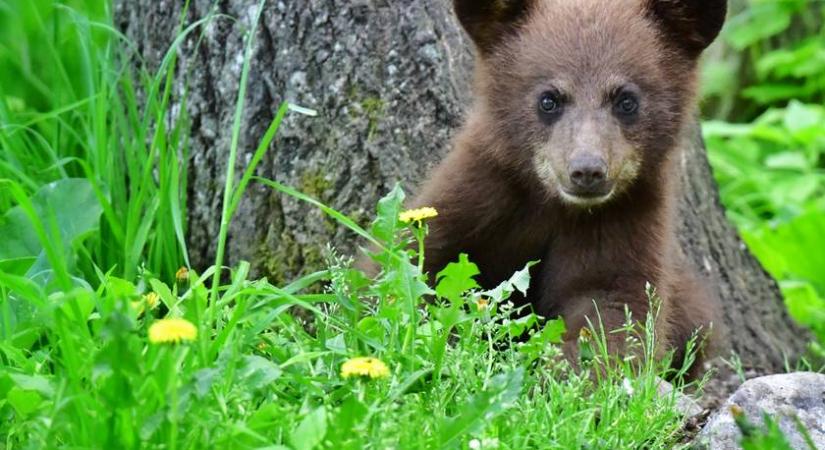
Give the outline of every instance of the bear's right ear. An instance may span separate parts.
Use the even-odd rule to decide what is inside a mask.
[[[453,0],[455,12],[460,22],[482,53],[486,53],[490,51],[508,35],[514,32],[518,23],[528,15],[531,7],[536,0]]]

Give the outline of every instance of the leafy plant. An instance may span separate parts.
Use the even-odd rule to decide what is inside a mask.
[[[821,2],[805,0],[775,1],[753,0],[731,17],[722,37],[723,47],[716,50],[717,59],[711,58],[705,69],[707,111],[726,120],[710,120],[703,125],[710,158],[728,215],[736,224],[750,249],[774,277],[778,279],[790,311],[796,320],[810,327],[821,340],[825,339],[825,271],[820,249],[825,247],[825,106],[825,10]]]
[[[184,111],[174,116],[170,115],[177,49],[185,37],[196,32],[210,17],[178,30],[180,34],[155,73],[130,69],[135,59],[111,23],[106,2],[37,0],[32,2],[0,1],[0,131],[0,179],[9,180],[0,185],[0,215],[20,201],[19,194],[33,195],[54,181],[55,195],[72,196],[81,180],[86,184],[78,194],[91,196],[74,214],[87,212],[86,219],[94,221],[102,214],[98,233],[89,234],[83,244],[67,247],[66,257],[74,261],[69,272],[98,284],[96,272],[104,267],[130,279],[147,267],[171,281],[177,268],[188,259],[185,246],[186,215],[185,211],[188,120]],[[69,5],[83,8],[81,13]]]

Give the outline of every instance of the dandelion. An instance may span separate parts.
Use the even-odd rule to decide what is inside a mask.
[[[488,300],[484,298],[478,298],[475,303],[477,307],[478,311],[482,311],[486,310],[489,306],[489,300]]]
[[[173,343],[178,343],[182,341],[193,341],[197,336],[197,329],[193,323],[181,318],[170,318],[156,321],[149,327],[149,341],[154,344]]]
[[[405,211],[400,214],[399,220],[404,223],[418,222],[438,216],[438,213],[436,209],[431,207],[424,207],[422,208],[414,209]]]
[[[344,378],[349,378],[357,376],[362,377],[368,377],[374,379],[385,378],[389,376],[389,370],[385,363],[376,358],[370,357],[356,357],[348,360],[341,366],[341,376]]]
[[[188,280],[189,278],[189,271],[187,267],[183,266],[176,271],[176,272],[175,276],[177,281],[180,282],[184,282]]]

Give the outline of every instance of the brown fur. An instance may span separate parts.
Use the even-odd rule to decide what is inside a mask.
[[[426,242],[426,269],[432,276],[463,251],[480,266],[483,286],[493,287],[532,260],[543,260],[534,272],[537,276],[528,298],[540,315],[565,317],[569,327],[567,339],[573,342],[593,309],[594,299],[607,329],[622,326],[626,304],[638,320],[648,311],[645,283],[654,285],[664,301],[656,328],[666,348],[682,349],[694,329],[708,326],[717,316],[716,303],[681,255],[676,238],[679,138],[694,108],[697,57],[715,37],[725,16],[725,0],[455,0],[456,13],[478,48],[473,108],[448,157],[438,166],[414,203],[418,206],[435,206],[439,211]],[[572,184],[571,166],[581,156],[603,161],[611,194],[596,200],[569,194]],[[537,109],[537,99],[551,91],[563,106],[561,113],[549,116]],[[616,114],[615,99],[629,94],[640,105],[633,117]],[[618,336],[610,346],[621,349]]]

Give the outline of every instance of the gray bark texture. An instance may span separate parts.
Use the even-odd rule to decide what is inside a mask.
[[[472,50],[451,12],[449,0],[269,0],[256,32],[240,146],[238,170],[245,166],[282,99],[319,110],[318,118],[289,115],[258,174],[291,185],[364,223],[370,219],[376,201],[398,181],[411,193],[445,152],[469,102]],[[730,350],[738,352],[744,365],[766,372],[782,371],[785,356],[793,359],[802,353],[809,336],[793,324],[786,312],[777,285],[750,254],[725,217],[697,125],[691,134],[683,160],[684,181],[682,242],[685,251],[712,280],[722,300]],[[253,26],[258,0],[191,0],[185,19],[188,24],[213,12],[223,14],[185,41],[179,52],[179,99],[185,83],[189,94],[185,106],[191,118],[190,164],[188,196],[189,224],[188,244],[194,268],[203,269],[214,261],[232,121],[242,64],[244,32]],[[328,242],[344,253],[356,251],[356,240],[316,209],[257,185],[251,186],[231,226],[228,248],[229,263],[250,260],[256,273],[280,284],[322,265]],[[131,38],[150,67],[158,63],[174,39],[184,2],[180,0],[119,0],[115,2],[118,25]]]

